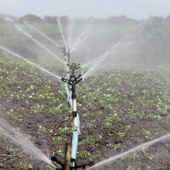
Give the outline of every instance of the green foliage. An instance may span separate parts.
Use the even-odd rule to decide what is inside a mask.
[[[121,120],[116,113],[112,113],[114,114],[110,114],[105,118],[105,122],[104,125],[109,128],[110,126],[110,128],[114,126],[114,123],[118,122],[122,121]]]
[[[148,140],[152,140],[151,132],[147,130],[143,129],[142,134],[143,134],[145,139]]]
[[[161,68],[146,68],[126,67],[124,68],[116,67],[98,74],[77,88],[78,102],[78,108],[80,108],[80,114],[82,121],[81,130],[87,129],[84,131],[91,135],[83,134],[79,144],[80,147],[87,147],[96,150],[102,142],[106,144],[106,146],[114,152],[122,152],[129,147],[122,143],[112,143],[116,139],[123,140],[123,139],[127,140],[136,127],[139,132],[140,137],[147,141],[154,139],[155,135],[158,136],[163,134],[167,131],[161,129],[161,125],[168,122],[170,119],[170,85],[170,73],[169,69]],[[62,145],[67,141],[67,137],[72,135],[72,127],[62,127],[64,122],[69,120],[71,115],[71,109],[65,104],[63,99],[65,98],[64,85],[57,84],[56,81],[50,80],[40,72],[24,63],[16,61],[7,62],[5,58],[0,63],[3,67],[3,69],[0,68],[0,74],[4,75],[0,77],[0,90],[2,101],[1,106],[5,112],[5,116],[9,116],[13,120],[19,123],[24,122],[29,114],[39,117],[43,114],[50,118],[50,121],[58,121],[51,118],[55,117],[60,119],[61,127],[58,123],[55,127],[55,135],[53,136],[54,131],[53,127],[48,127],[41,122],[37,124],[38,133],[42,133],[52,135],[51,140],[54,146]],[[80,159],[94,160],[102,156],[99,151],[98,154],[94,154],[87,150],[77,153]],[[19,103],[17,108],[13,107],[8,109],[4,107],[6,100],[11,101],[12,104]],[[155,154],[149,154],[146,152],[142,154],[150,161],[156,159]],[[63,150],[57,150],[52,152],[53,154],[62,158],[65,156]],[[134,153],[127,156],[126,159],[131,160],[137,160],[140,155]],[[20,167],[24,169],[33,169],[31,164],[21,162]],[[8,147],[6,150],[12,154],[15,154],[19,151],[12,147]],[[140,122],[144,124],[151,121],[150,125],[142,128],[135,122]],[[152,122],[159,123],[160,129],[157,126],[156,133],[152,126]],[[0,140],[6,139],[5,134],[0,134]],[[138,167],[134,167],[129,165],[128,169],[139,169]],[[97,128],[101,129],[100,133],[96,135],[96,130]],[[28,77],[29,81],[25,81]],[[3,161],[1,166],[4,166]]]
[[[62,137],[58,136],[57,137],[53,137],[52,140],[54,144],[62,144],[66,142],[66,139]]]
[[[63,158],[65,155],[62,150],[57,150],[53,152],[53,155],[59,156],[59,157]]]
[[[131,160],[135,160],[140,157],[139,156],[137,153],[132,153],[130,154],[129,154],[125,156],[124,156],[120,159],[125,160],[126,159]]]
[[[85,138],[85,140],[82,140],[80,143],[79,141],[79,145],[88,145],[90,147],[97,147],[99,145],[99,141],[102,140],[102,135],[98,134],[100,135],[97,135],[92,137],[90,136]]]
[[[38,131],[42,133],[52,133],[54,131],[52,129],[48,129],[42,125],[40,124],[38,124]]]
[[[7,137],[4,133],[0,133],[0,140],[8,139],[7,138]]]
[[[56,169],[52,167],[47,165],[48,166],[43,167],[42,170],[54,170]]]
[[[110,143],[108,146],[111,148],[112,148],[116,151],[121,151],[121,152],[125,151],[126,148],[127,147],[120,143],[116,144],[114,144]]]
[[[143,148],[145,149],[142,149],[144,156],[151,161],[152,160],[153,160],[158,157],[156,154],[154,154],[148,155],[147,150],[148,149]]]
[[[32,166],[31,163],[24,162],[20,162],[20,168],[24,170],[30,170],[34,168]]]
[[[13,147],[11,146],[7,148],[7,151],[12,154],[14,155],[18,153],[20,150],[19,148]]]
[[[0,168],[3,168],[5,165],[5,163],[0,161]]]
[[[128,170],[143,170],[139,167],[129,165],[127,169]]]
[[[81,152],[78,152],[77,155],[78,157],[87,159],[91,161],[93,161],[96,157],[96,156],[91,154],[91,153],[86,150],[85,150]]]

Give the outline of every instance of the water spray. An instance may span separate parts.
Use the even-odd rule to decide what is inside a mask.
[[[65,158],[63,163],[53,156],[50,160],[39,150],[29,141],[18,132],[13,130],[8,129],[12,129],[9,125],[7,129],[4,128],[6,124],[0,119],[0,131],[5,132],[8,136],[10,138],[15,142],[24,148],[26,148],[28,153],[33,154],[34,157],[45,162],[58,170],[64,170],[93,169],[102,166],[120,158],[125,155],[139,150],[145,147],[149,146],[166,139],[170,138],[170,134],[168,134],[152,141],[145,143],[133,148],[132,149],[103,161],[98,163],[94,165],[94,161],[90,163],[81,165],[77,165],[77,154],[78,146],[80,131],[80,119],[77,108],[76,85],[81,82],[82,79],[87,77],[91,75],[101,63],[105,60],[107,56],[111,54],[112,51],[116,50],[125,40],[119,42],[113,47],[111,52],[106,52],[104,55],[98,57],[94,62],[94,66],[82,76],[81,74],[75,76],[76,70],[81,68],[80,64],[74,63],[70,64],[70,51],[66,44],[59,20],[57,20],[59,27],[64,43],[64,48],[57,44],[60,49],[61,47],[64,54],[64,61],[57,57],[39,42],[32,37],[32,36],[25,32],[19,27],[17,27],[18,30],[31,39],[47,51],[61,62],[65,64],[66,76],[62,78],[35,64],[21,56],[15,53],[0,45],[0,49],[9,53],[23,60],[45,72],[59,79],[65,83],[66,92],[72,111],[73,128],[72,137],[71,143],[66,143]],[[23,23],[27,24],[31,28],[38,32],[38,31],[25,22]],[[57,168],[57,165],[60,165],[61,168]],[[43,35],[40,31],[39,34]],[[76,44],[74,47],[75,48]]]
[[[62,30],[60,20],[58,18],[57,21],[61,35],[63,40],[66,52],[68,52],[68,49],[65,38]]]
[[[50,54],[52,55],[50,56],[52,56],[62,63],[64,64],[63,60],[62,60],[52,52],[40,42],[34,38],[28,33],[23,30],[20,26],[16,25],[15,24],[16,29],[22,33],[24,35],[29,38],[34,42],[39,45],[39,46]]]
[[[4,134],[16,144],[25,150],[28,154],[32,155],[35,159],[42,161],[48,164],[54,168],[56,168],[56,167],[52,162],[41,150],[36,147],[32,141],[31,141],[20,132],[16,130],[8,124],[9,123],[4,120],[5,119],[0,118],[0,132],[4,133]]]
[[[6,52],[18,58],[19,58],[32,65],[44,72],[45,72],[54,77],[58,79],[61,79],[61,77],[53,73],[38,65],[34,63],[19,55],[10,50],[5,47],[0,45],[0,49],[1,49]]]
[[[29,22],[23,21],[28,27],[35,31],[39,34],[45,38],[58,47],[61,48],[61,46],[54,41],[43,33],[28,23]]]
[[[10,133],[8,134],[8,131],[5,131],[5,133],[9,135],[7,136],[10,138],[15,142],[22,146],[27,148],[28,152],[34,155],[39,159],[44,161],[50,165],[58,170],[73,170],[84,169],[93,165],[94,164],[93,162],[86,164],[81,165],[77,165],[76,161],[77,157],[78,142],[80,133],[80,118],[77,110],[76,89],[76,85],[83,79],[81,74],[80,73],[77,77],[75,74],[76,70],[80,68],[80,64],[78,64],[74,63],[70,64],[70,51],[67,47],[64,37],[64,36],[60,27],[60,31],[61,31],[65,46],[63,48],[64,58],[64,62],[59,59],[58,60],[65,64],[66,72],[66,77],[62,77],[62,78],[56,75],[55,75],[47,70],[32,62],[19,55],[8,49],[7,48],[0,45],[0,49],[12,55],[25,61],[30,64],[47,73],[59,79],[65,83],[66,87],[66,92],[68,96],[71,108],[72,108],[73,124],[72,142],[70,143],[66,143],[65,156],[64,164],[59,161],[58,161],[56,157],[51,157],[51,161],[44,155],[28,141],[17,132],[13,133],[15,134],[14,138]],[[15,27],[26,36],[28,37],[47,51],[50,52],[47,48],[43,46],[40,42],[35,39],[29,34],[23,31],[21,27],[17,26]],[[32,147],[30,148],[24,145],[25,143],[22,139],[23,139]],[[21,142],[19,142],[19,137],[22,137]],[[58,164],[62,168],[56,168]],[[49,54],[51,54],[56,57],[56,56],[51,53]],[[2,128],[0,128],[1,132]],[[59,25],[60,26],[60,24],[58,21]]]
[[[119,154],[115,156],[111,157],[108,159],[107,159],[95,164],[95,165],[89,168],[86,169],[89,170],[93,170],[103,166],[112,162],[122,157],[134,152],[138,151],[142,149],[150,146],[161,141],[166,140],[169,138],[170,138],[170,132],[169,134],[162,136],[161,137],[148,142],[144,143],[133,148],[125,152]]]

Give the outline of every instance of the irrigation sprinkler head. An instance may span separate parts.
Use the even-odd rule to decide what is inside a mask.
[[[81,73],[77,78],[75,75],[71,75],[70,78],[71,79],[61,78],[61,79],[63,82],[68,84],[72,86],[74,86],[80,82],[83,78],[81,77]]]
[[[71,64],[68,63],[67,66],[71,69],[72,73],[73,76],[75,71],[75,70],[79,69],[81,67],[80,64],[73,63]]]
[[[65,45],[62,49],[62,51],[64,54],[65,60],[64,58],[65,61],[66,66],[70,61],[70,50],[66,48],[66,47]]]
[[[64,46],[62,49],[62,51],[64,54],[64,56],[70,57],[70,50],[68,49]]]

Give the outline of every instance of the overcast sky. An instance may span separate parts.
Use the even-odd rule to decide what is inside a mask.
[[[165,17],[170,14],[170,0],[0,0],[0,14],[13,15],[11,16],[21,17],[28,14],[32,14],[36,15],[40,17],[49,16],[71,16],[79,18],[95,17],[99,18],[102,17],[117,16],[124,15],[128,17],[138,19],[147,18],[150,16],[161,16]]]

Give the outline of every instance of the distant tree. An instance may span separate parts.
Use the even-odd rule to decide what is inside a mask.
[[[54,16],[56,17],[52,16],[45,16],[44,19],[47,23],[56,23],[56,21],[58,17]]]
[[[142,30],[141,29],[140,42],[142,43],[138,43],[138,50],[141,57],[143,57],[143,59],[144,63],[149,64],[163,64],[167,62],[165,61],[168,61],[170,51],[169,47],[170,39],[170,21],[168,24],[167,19],[166,19],[162,17],[151,17],[147,20],[146,20]]]
[[[29,21],[42,22],[44,21],[39,17],[35,15],[29,14],[28,15],[24,15],[26,16],[20,18],[20,21],[26,20]]]
[[[70,22],[71,19],[69,17],[65,16],[62,16],[58,18],[63,22],[67,23]]]

